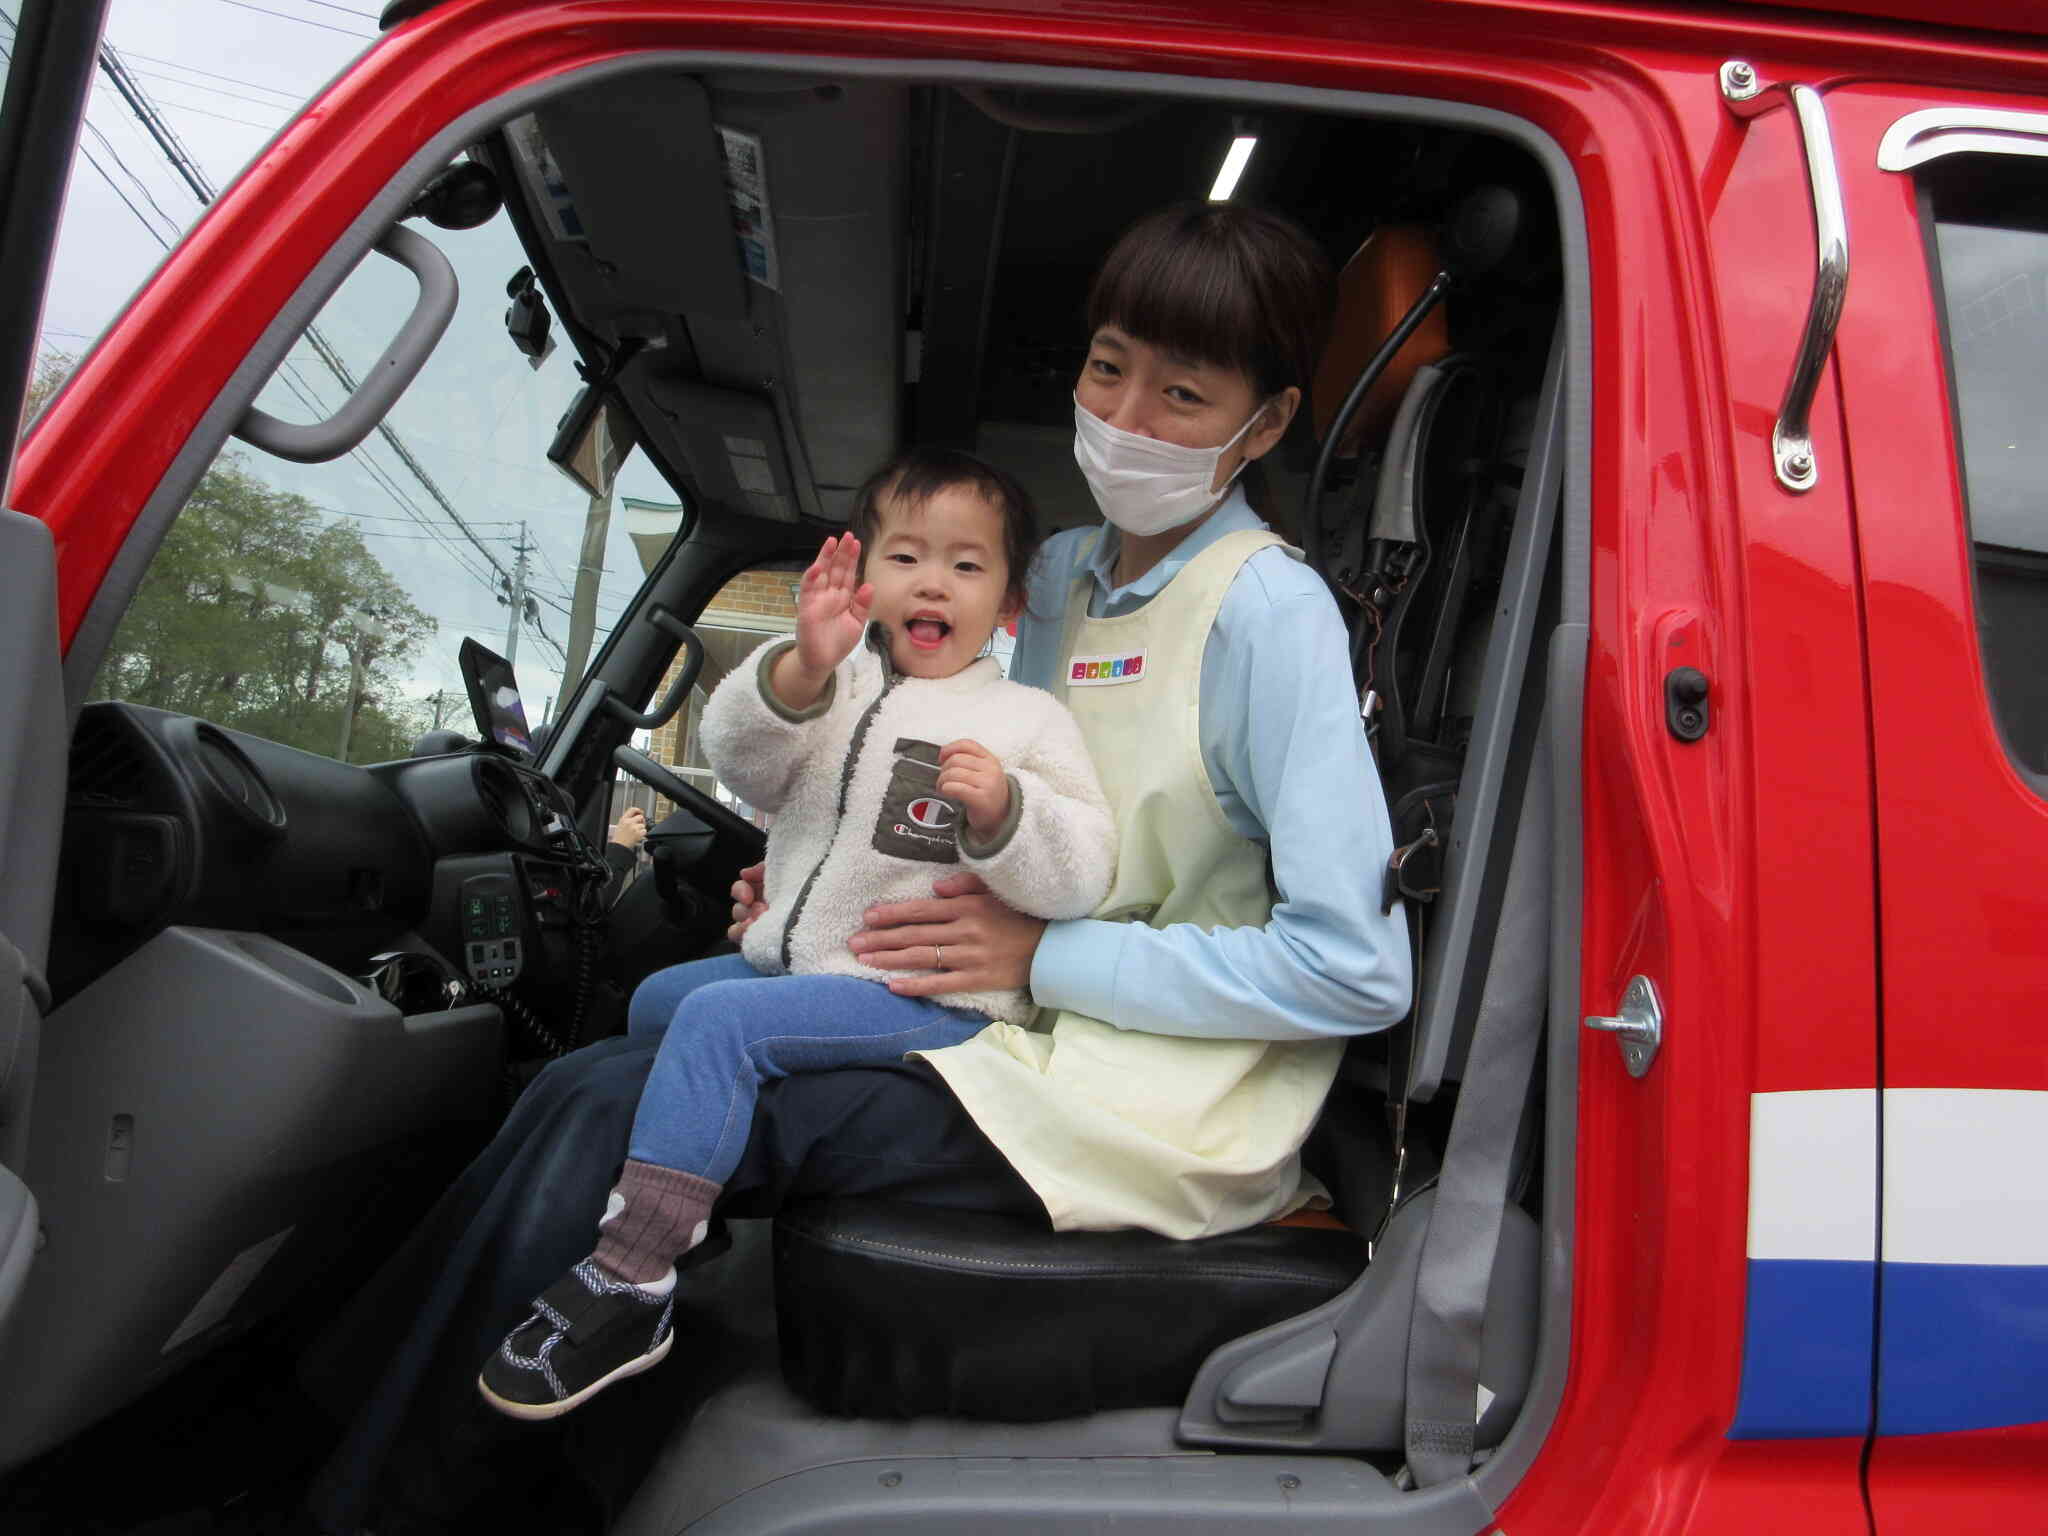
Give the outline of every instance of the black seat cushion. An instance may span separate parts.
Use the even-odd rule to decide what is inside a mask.
[[[1343,1290],[1365,1265],[1365,1243],[1347,1230],[1271,1226],[1195,1241],[1178,1241],[1139,1231],[1057,1233],[1017,1218],[872,1200],[846,1200],[786,1209],[773,1229],[776,1294],[784,1374],[792,1388],[826,1412],[869,1417],[946,1416],[1014,1421],[1063,1418],[1107,1409],[1178,1404],[1207,1353],[1229,1340],[1312,1308]]]

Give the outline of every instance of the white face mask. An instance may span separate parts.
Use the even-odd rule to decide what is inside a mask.
[[[1228,441],[1214,448],[1191,448],[1125,431],[1108,424],[1083,406],[1075,397],[1075,457],[1106,520],[1124,532],[1141,537],[1158,534],[1194,521],[1215,506],[1230,488],[1211,489],[1222,456],[1243,438],[1266,408],[1264,402]],[[1231,478],[1233,482],[1248,461],[1241,461]]]

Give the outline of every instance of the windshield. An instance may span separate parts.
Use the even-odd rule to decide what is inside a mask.
[[[322,754],[365,763],[403,755],[432,728],[477,734],[457,655],[468,636],[510,661],[532,725],[547,723],[640,584],[644,562],[667,540],[632,537],[642,525],[676,528],[682,508],[645,458],[628,452],[609,496],[593,496],[544,456],[581,382],[558,323],[540,333],[537,290],[520,306],[531,357],[507,333],[508,288],[526,260],[503,213],[479,229],[453,232],[419,226],[454,265],[462,296],[445,337],[383,423],[356,450],[324,464],[297,465],[232,439],[192,493],[117,632],[98,679],[97,694],[189,714]],[[313,423],[331,415],[381,354],[417,297],[411,274],[374,252],[346,280],[259,395],[257,407],[286,422]]]

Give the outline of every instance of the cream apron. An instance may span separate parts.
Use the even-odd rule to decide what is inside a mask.
[[[1039,1195],[1058,1229],[1140,1227],[1181,1239],[1234,1230],[1282,1215],[1321,1193],[1300,1167],[1298,1154],[1337,1070],[1344,1041],[1274,1042],[1130,1032],[1082,1014],[1046,1011],[1030,1030],[998,1022],[960,1046],[925,1053],[981,1128]],[[1215,927],[1264,925],[1273,905],[1265,849],[1237,834],[1214,796],[1199,739],[1199,691],[1204,649],[1223,597],[1246,558],[1282,540],[1267,531],[1228,534],[1189,562],[1140,610],[1117,618],[1087,618],[1091,575],[1078,577],[1067,607],[1061,697],[1076,716],[1116,816],[1120,838],[1117,875],[1098,919]]]

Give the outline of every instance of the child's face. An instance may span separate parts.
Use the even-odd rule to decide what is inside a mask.
[[[875,588],[871,617],[889,628],[893,664],[903,675],[940,679],[961,671],[981,653],[998,625],[1014,617],[1015,607],[1006,596],[1008,579],[1001,514],[976,491],[963,487],[948,487],[932,495],[920,508],[905,509],[886,496],[879,505],[878,534],[864,556],[864,578]]]

